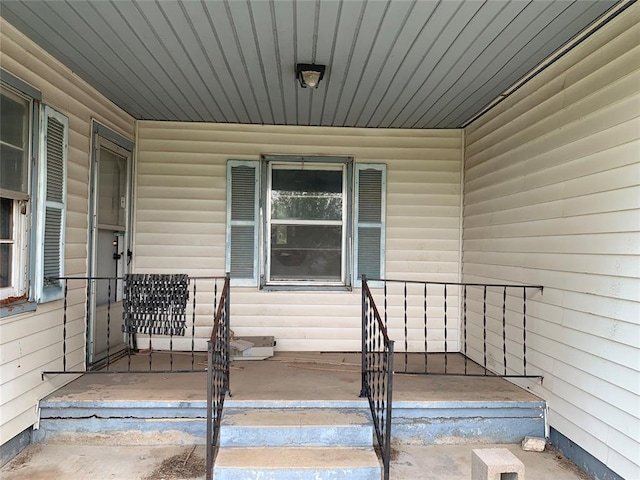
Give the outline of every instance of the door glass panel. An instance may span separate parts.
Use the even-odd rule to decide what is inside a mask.
[[[114,226],[125,227],[126,187],[126,158],[120,156],[103,148],[100,151],[99,174],[98,222],[100,224]]]

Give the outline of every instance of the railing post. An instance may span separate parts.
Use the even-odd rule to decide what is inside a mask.
[[[225,383],[226,393],[228,393],[230,397],[232,396],[230,388],[230,334],[231,330],[230,325],[230,274],[228,271],[225,276],[225,324],[226,336],[225,341],[226,345],[225,350]]]
[[[361,309],[361,390],[359,397],[363,398],[367,396],[366,383],[366,293],[368,289],[368,286],[365,273],[362,276]]]
[[[111,312],[111,290],[112,280],[110,277],[108,280],[107,304],[107,341],[106,345],[107,351],[107,363],[106,368],[109,372],[110,362],[110,334]],[[115,301],[115,296],[114,299]]]
[[[503,289],[503,306],[502,311],[503,343],[503,357],[504,375],[507,375],[507,343],[506,320],[506,312],[507,290],[506,285]]]
[[[92,301],[91,303],[92,282],[94,282],[91,278],[87,278],[86,285],[86,303],[85,308],[86,314],[85,327],[85,331],[92,336],[93,332],[92,321],[92,317],[94,313],[91,307]],[[91,356],[91,352],[93,348],[93,340],[90,340],[87,344],[85,355],[85,370],[88,370],[88,366],[90,365]]]
[[[213,413],[213,363],[213,345],[210,339],[207,343],[208,344],[207,353],[207,398],[206,441],[206,480],[212,480],[213,472],[213,423],[212,419]]]
[[[463,343],[464,367],[464,374],[467,374],[468,358],[467,353],[467,285],[463,285]]]
[[[67,317],[68,285],[68,281],[66,278],[64,281],[64,291],[63,314],[63,372],[67,370],[66,348],[67,326]]]
[[[486,284],[483,288],[483,364],[485,376],[487,373],[487,317],[486,313],[487,301],[487,287]]]
[[[424,323],[424,373],[428,373],[428,301],[427,297],[428,293],[427,285],[426,281],[423,286],[423,293]]]
[[[389,480],[390,476],[390,460],[391,452],[390,448],[391,438],[392,416],[392,401],[393,385],[394,363],[394,341],[388,341],[388,369],[387,376],[388,380],[387,391],[387,399],[386,418],[383,459],[384,457],[384,480]]]
[[[193,288],[192,295],[193,293],[192,306],[192,317],[191,340],[191,369],[195,371],[195,334],[196,312],[196,306],[197,284],[197,279],[194,278],[189,280],[193,282]]]
[[[526,287],[524,287],[523,290],[523,375],[526,376],[527,374],[527,368],[526,349],[527,351],[526,344],[526,339],[527,335],[526,331],[527,325],[527,321],[526,304],[527,300]]]
[[[404,303],[403,315],[404,323],[404,372],[407,373],[408,369],[408,313],[407,308],[408,310],[408,303],[407,305],[408,299],[407,282],[404,282],[404,287],[403,291]]]
[[[447,329],[448,329],[447,296],[447,285],[445,282],[444,287],[444,349],[445,353],[444,360],[444,373],[447,374],[448,362],[448,347],[447,343],[448,337]]]

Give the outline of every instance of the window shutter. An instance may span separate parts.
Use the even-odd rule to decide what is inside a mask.
[[[354,284],[360,287],[362,273],[371,278],[384,278],[385,250],[385,217],[386,195],[386,165],[380,164],[356,164],[355,193],[355,225]]]
[[[47,106],[43,106],[43,110],[41,131],[43,136],[40,143],[41,147],[38,174],[38,228],[36,284],[38,302],[45,302],[61,298],[63,294],[61,281],[49,277],[64,277],[64,240],[66,205],[66,174],[68,139],[68,121],[67,117]]]
[[[247,161],[229,160],[227,167],[227,222],[226,255],[226,268],[229,273],[233,285],[240,285],[257,286],[258,282],[258,215],[259,209],[258,171],[259,161]]]

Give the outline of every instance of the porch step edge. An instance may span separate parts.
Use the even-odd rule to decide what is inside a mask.
[[[220,434],[220,446],[230,448],[259,446],[270,447],[301,446],[370,447],[372,443],[373,431],[370,414],[362,410],[342,409],[226,409],[223,416]]]
[[[74,419],[42,419],[38,429],[34,429],[32,433],[32,443],[68,445],[74,444],[89,445],[185,445],[204,444],[206,440],[206,420],[198,418],[162,418],[158,419],[150,418],[78,418]]]
[[[372,448],[333,448],[311,447],[300,448],[284,447],[268,448],[255,447],[245,448],[221,449],[217,456],[214,468],[214,480],[245,480],[249,478],[258,478],[266,480],[314,480],[318,478],[325,480],[335,480],[347,478],[351,480],[380,480],[381,467],[378,458]]]

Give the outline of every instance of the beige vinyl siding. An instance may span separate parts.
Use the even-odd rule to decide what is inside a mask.
[[[574,49],[465,130],[463,276],[466,281],[485,280],[543,284],[544,294],[531,292],[528,310],[528,372],[544,375],[544,382],[521,382],[549,402],[549,425],[582,447],[624,478],[640,478],[640,409],[640,7],[636,4]],[[481,355],[481,338],[475,338],[473,355],[477,360]],[[469,306],[477,311],[482,305],[477,300]],[[513,307],[519,316],[522,307]]]
[[[0,17],[0,50],[2,57],[2,68],[41,91],[42,101],[69,117],[69,126],[65,267],[65,275],[87,275],[88,196],[91,120],[95,119],[128,138],[134,138],[134,120],[25,37]],[[0,433],[0,445],[38,421],[38,400],[73,378],[68,375],[41,378],[42,370],[60,370],[62,366],[62,300],[36,306],[38,311],[9,316],[0,320],[0,406],[2,410]],[[70,283],[67,331],[68,368],[83,367],[85,342],[85,289]]]
[[[390,278],[457,281],[459,274],[460,220],[460,182],[462,151],[462,136],[460,130],[398,130],[310,127],[260,126],[227,124],[139,122],[136,188],[134,265],[137,272],[185,272],[193,276],[223,275],[225,266],[226,192],[226,163],[228,159],[255,160],[263,154],[320,155],[353,156],[359,163],[385,163],[387,168],[386,253],[386,276]],[[351,351],[360,349],[360,290],[340,292],[261,291],[255,288],[234,287],[232,297],[232,328],[236,335],[274,335],[279,350],[318,350]],[[197,332],[201,344],[210,334],[210,318],[199,315]],[[457,339],[457,321],[449,324],[448,338]],[[435,325],[433,338],[444,337]],[[399,338],[400,328],[392,332]]]

